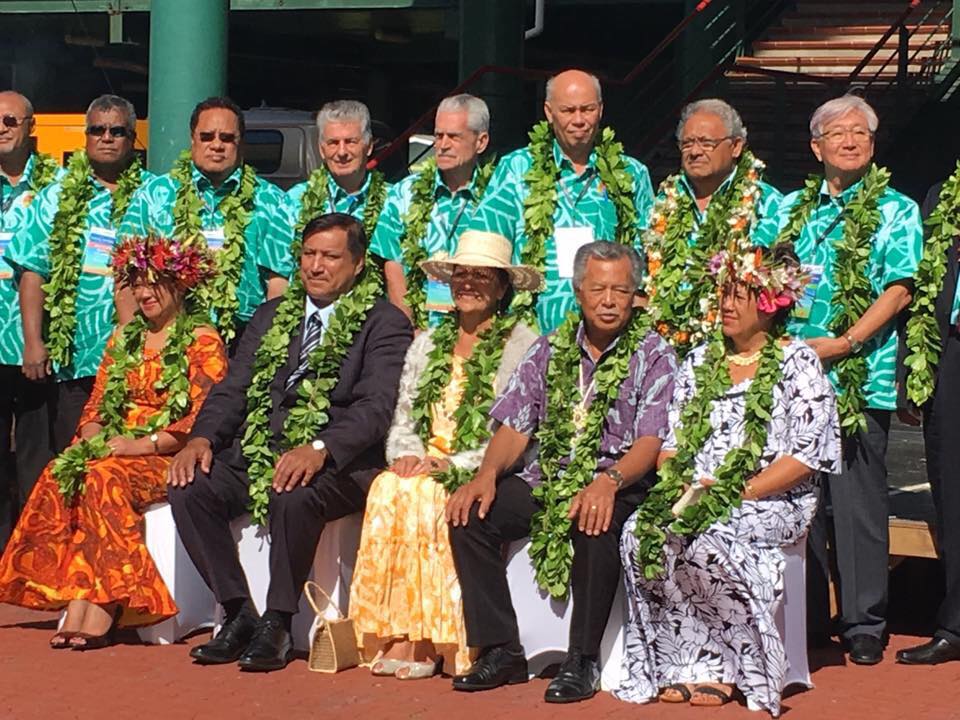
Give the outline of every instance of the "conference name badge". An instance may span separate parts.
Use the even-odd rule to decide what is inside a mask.
[[[795,306],[792,314],[795,319],[800,320],[809,320],[812,308],[815,301],[818,289],[823,277],[824,269],[824,265],[806,264],[801,265],[802,270],[809,278],[809,282],[805,288],[804,293]]]
[[[556,227],[554,236],[556,248],[558,274],[560,278],[572,278],[575,258],[577,252],[581,247],[594,241],[593,228],[589,226],[581,226],[577,227]]]
[[[205,239],[208,249],[214,252],[218,252],[223,249],[225,241],[225,233],[223,227],[206,230],[201,230],[201,233]]]
[[[429,311],[446,313],[454,311],[454,304],[449,284],[433,279],[428,279],[426,291],[425,309]]]
[[[116,241],[116,234],[114,230],[101,227],[90,227],[83,258],[82,273],[101,276],[107,276],[111,275],[110,261]]]
[[[13,278],[13,271],[11,266],[3,260],[3,258],[13,238],[13,233],[9,232],[0,232],[0,280],[8,280]]]

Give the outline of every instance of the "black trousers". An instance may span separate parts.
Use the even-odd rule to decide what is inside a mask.
[[[485,518],[479,518],[475,504],[466,526],[450,527],[450,542],[461,587],[468,646],[481,648],[519,641],[519,632],[506,578],[506,564],[503,553],[504,544],[529,536],[531,518],[540,506],[533,497],[531,487],[518,476],[510,475],[498,482],[496,496]],[[648,485],[637,483],[617,493],[611,525],[607,532],[595,537],[580,533],[574,526],[572,533],[574,552],[571,574],[572,614],[568,647],[592,656],[598,653],[620,578],[621,567],[619,545],[621,527],[645,496]]]
[[[53,450],[57,455],[68,446],[76,433],[79,420],[93,389],[94,378],[93,376],[58,382],[54,385],[56,389],[49,411],[52,424],[53,442]]]
[[[865,412],[868,429],[843,440],[843,460],[841,474],[828,476],[829,495],[833,516],[833,535],[840,604],[840,632],[846,639],[861,633],[883,638],[885,632],[888,597],[889,529],[889,506],[886,455],[891,416],[891,411],[869,409]]]
[[[39,476],[54,455],[53,429],[49,411],[56,392],[56,385],[52,382],[32,382],[23,375],[20,366],[0,365],[0,553],[2,553],[23,508]]]
[[[215,455],[210,474],[204,474],[197,468],[194,481],[184,488],[169,487],[168,497],[181,540],[198,570],[221,604],[230,600],[250,598],[249,588],[239,560],[236,542],[231,532],[230,521],[247,512],[249,479],[239,446],[236,442],[231,448]],[[367,492],[351,479],[326,470],[317,474],[308,486],[299,486],[291,492],[277,493],[271,490],[269,507],[270,529],[269,569],[270,579],[266,609],[296,614],[303,585],[309,574],[320,537],[326,522],[363,510]]]
[[[935,518],[939,553],[946,580],[946,593],[938,612],[938,629],[935,635],[960,646],[960,407],[958,401],[960,390],[960,338],[952,331],[940,363],[934,397],[925,409],[923,424],[928,477],[931,487],[936,513]]]

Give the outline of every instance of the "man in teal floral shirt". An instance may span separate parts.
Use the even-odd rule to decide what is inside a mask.
[[[0,316],[4,319],[0,326],[0,553],[2,553],[16,519],[37,478],[50,457],[50,446],[41,439],[48,435],[47,396],[48,384],[29,381],[22,373],[23,341],[17,286],[12,267],[3,260],[37,192],[59,178],[62,172],[54,159],[34,152],[31,134],[34,127],[33,109],[29,100],[17,92],[0,92]],[[17,451],[14,465],[11,438],[15,431]]]
[[[134,306],[131,292],[115,287],[108,263],[116,240],[117,220],[123,209],[114,207],[126,191],[132,192],[151,176],[139,166],[134,152],[136,113],[131,103],[117,96],[107,95],[95,99],[86,113],[86,150],[72,156],[65,175],[36,195],[5,257],[18,278],[24,340],[23,372],[31,381],[55,381],[55,394],[49,407],[53,452],[58,453],[69,444],[88,397],[107,342],[117,321],[124,322],[132,317]],[[46,297],[52,292],[57,308],[75,306],[75,323],[65,349],[69,362],[52,361],[57,357],[55,322],[45,310]],[[75,284],[59,280],[57,274],[69,262],[79,263]],[[76,260],[62,235],[77,232],[81,243]],[[45,442],[41,436],[32,442]]]
[[[840,397],[849,392],[862,392],[866,402],[866,427],[845,435],[842,474],[829,477],[829,496],[833,511],[834,541],[841,593],[840,628],[852,663],[871,665],[881,661],[886,627],[889,504],[885,456],[892,411],[896,410],[897,315],[912,302],[912,279],[922,254],[922,228],[918,204],[887,186],[880,193],[879,173],[871,167],[878,120],[872,108],[861,98],[849,95],[829,101],[816,110],[810,123],[812,151],[824,165],[824,178],[816,194],[805,190],[792,193],[783,200],[778,227],[764,226],[758,231],[764,244],[771,244],[790,222],[791,211],[809,197],[809,214],[799,234],[792,238],[797,254],[812,280],[788,323],[788,332],[807,341],[831,371],[831,379]],[[856,283],[858,273],[837,266],[837,252],[848,223],[861,230],[856,239],[870,244],[866,274],[872,303],[856,321],[838,330],[833,325],[850,293],[837,291],[839,282]],[[866,359],[866,381],[860,389],[840,386],[835,364],[851,355]],[[854,198],[874,195],[879,222],[869,238],[860,237],[871,224],[868,218],[851,215],[858,204]],[[822,559],[823,526],[815,524],[811,534],[812,550]]]
[[[260,304],[281,294],[286,287],[292,261],[290,255],[292,232],[283,213],[283,193],[279,188],[255,175],[253,168],[244,164],[242,157],[242,142],[245,126],[242,110],[229,98],[210,98],[196,105],[190,120],[191,138],[190,156],[182,158],[172,172],[155,178],[141,188],[134,197],[120,229],[121,236],[142,235],[152,232],[169,235],[178,229],[178,199],[191,206],[189,223],[198,229],[209,247],[224,257],[221,273],[232,263],[238,263],[230,272],[239,272],[234,291],[235,322],[232,327],[237,337]],[[185,202],[184,188],[177,176],[181,173],[190,180],[196,203]],[[218,302],[231,303],[231,298],[220,298]],[[231,257],[238,244],[243,249]],[[229,237],[235,225],[236,237]]]
[[[576,303],[571,281],[573,261],[577,248],[595,240],[617,240],[617,230],[629,233],[635,248],[642,253],[641,237],[654,198],[648,169],[638,161],[604,145],[599,137],[603,107],[600,84],[596,77],[579,70],[569,70],[554,76],[547,84],[544,108],[552,138],[547,149],[558,171],[552,191],[555,195],[552,214],[553,232],[546,238],[544,268],[547,289],[539,295],[536,310],[541,332],[546,333],[557,327]],[[530,199],[531,188],[525,177],[535,165],[533,144],[507,155],[500,161],[485,195],[469,227],[501,234],[514,242],[514,262],[527,263],[523,255],[530,238],[525,207],[526,202],[550,203],[549,190],[541,189]],[[604,168],[612,158],[621,161],[624,168],[617,180],[624,197],[611,197],[616,188],[609,188]],[[631,203],[636,211],[632,227],[623,227],[616,206],[617,200]],[[610,156],[598,163],[600,152],[604,148]]]

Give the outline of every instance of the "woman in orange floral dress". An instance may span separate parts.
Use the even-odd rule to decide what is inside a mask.
[[[148,506],[166,499],[166,473],[172,457],[180,448],[209,389],[226,374],[225,348],[215,330],[192,319],[183,306],[193,287],[210,277],[214,267],[209,251],[154,237],[126,240],[114,254],[114,274],[132,287],[140,311],[128,327],[119,329],[110,341],[71,447],[43,470],[0,562],[0,601],[40,610],[68,609],[62,627],[50,641],[53,648],[91,649],[109,644],[114,626],[148,626],[179,612],[144,543],[141,518]],[[79,457],[75,493],[65,495],[62,460]],[[170,351],[177,341],[185,347],[178,360]]]

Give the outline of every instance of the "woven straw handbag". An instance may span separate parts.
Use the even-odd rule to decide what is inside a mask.
[[[317,614],[314,624],[315,630],[310,650],[308,664],[309,670],[317,672],[334,673],[357,666],[361,662],[353,620],[345,617],[330,596],[317,584],[308,580],[304,586],[304,592],[309,603]],[[333,620],[325,618],[321,606],[324,600],[337,611],[338,618]]]

